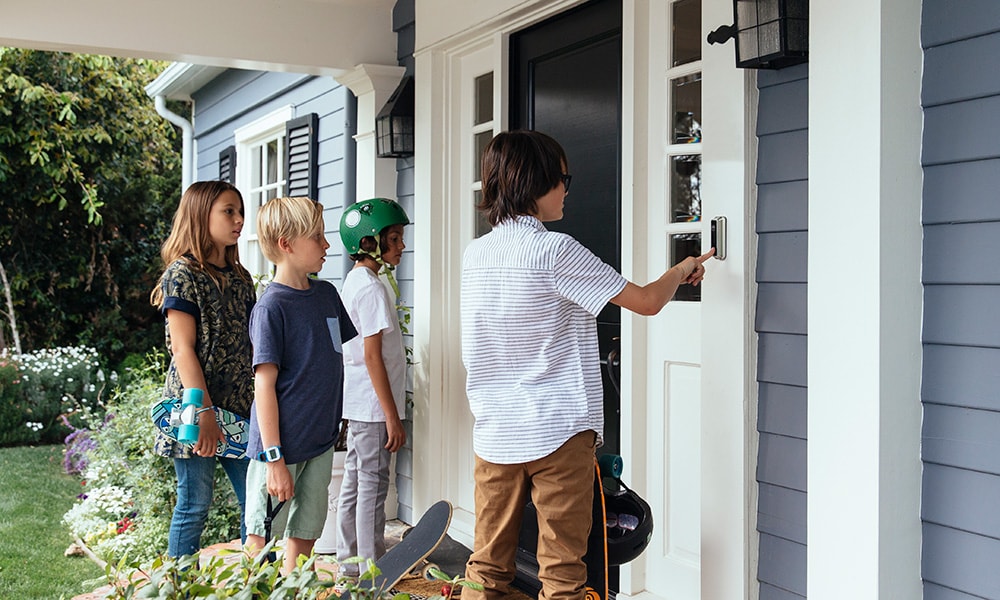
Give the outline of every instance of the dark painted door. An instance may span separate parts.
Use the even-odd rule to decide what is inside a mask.
[[[621,119],[622,57],[621,33],[622,9],[620,0],[596,0],[514,34],[510,41],[511,65],[510,129],[534,129],[554,137],[566,151],[573,180],[570,192],[566,199],[563,220],[545,224],[551,230],[569,233],[606,262],[621,270]],[[605,444],[601,452],[620,453],[620,402],[617,390],[617,361],[613,358],[613,379],[608,376],[607,357],[614,351],[616,357],[620,332],[620,310],[610,303],[599,315],[598,322],[605,392]]]

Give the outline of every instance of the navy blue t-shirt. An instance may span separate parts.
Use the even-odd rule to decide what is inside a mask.
[[[343,361],[342,343],[355,337],[357,333],[336,289],[330,282],[310,279],[310,289],[300,290],[271,282],[253,309],[250,319],[250,336],[253,346],[253,367],[266,363],[275,363],[278,367],[276,390],[282,451],[288,464],[298,463],[320,455],[335,444],[342,413]],[[263,450],[255,406],[251,411],[248,456],[255,457]]]

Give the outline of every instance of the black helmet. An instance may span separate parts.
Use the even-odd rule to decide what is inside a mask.
[[[653,518],[651,509],[646,501],[616,478],[615,480],[622,488],[615,493],[605,489],[605,508],[607,536],[608,565],[619,565],[632,561],[640,555],[649,544],[653,529]]]

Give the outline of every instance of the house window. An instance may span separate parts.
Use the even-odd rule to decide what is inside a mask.
[[[474,205],[478,206],[482,198],[481,167],[481,161],[484,149],[494,135],[493,80],[494,75],[491,71],[474,77],[472,89],[472,121],[471,125],[473,174],[472,195]],[[492,228],[480,211],[475,210],[476,217],[474,235],[479,237],[489,232]]]
[[[670,242],[668,246],[669,264],[675,264],[690,255],[700,256],[701,240],[700,227],[701,215],[702,148],[701,43],[701,0],[676,0],[672,5],[670,13],[672,22],[669,66],[666,73],[667,78],[669,127],[664,158],[668,176],[667,195],[668,215],[667,232]],[[701,301],[701,286],[680,286],[673,300]]]
[[[245,222],[240,241],[240,253],[242,262],[255,278],[270,275],[273,266],[262,254],[256,227],[257,210],[268,200],[282,195],[286,181],[285,164],[286,124],[293,116],[292,107],[287,105],[235,131],[237,159],[236,164],[236,184],[243,194],[245,205]]]

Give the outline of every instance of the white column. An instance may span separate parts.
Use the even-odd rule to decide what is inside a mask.
[[[357,147],[356,188],[357,200],[379,197],[396,198],[396,160],[376,158],[375,118],[399,83],[405,71],[404,67],[362,64],[346,74],[336,78],[338,82],[348,87],[357,98],[357,132],[355,136]]]
[[[920,79],[922,56],[919,40],[920,3],[907,0],[814,0],[810,5],[809,123],[808,392],[808,596],[810,600],[921,599],[919,493],[920,489],[921,259]]]
[[[338,82],[348,87],[357,98],[357,132],[354,138],[356,142],[356,201],[376,197],[397,198],[396,187],[396,159],[378,159],[376,145],[375,118],[399,83],[405,71],[404,67],[363,64],[344,75],[336,78]],[[398,507],[396,483],[396,458],[394,454],[390,468],[390,486],[385,504],[386,518],[396,519]]]

